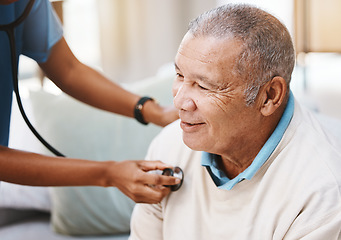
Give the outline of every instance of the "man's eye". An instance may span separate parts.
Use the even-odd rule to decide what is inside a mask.
[[[183,78],[183,77],[180,73],[176,73],[176,77],[179,78]]]
[[[201,85],[197,84],[199,88],[205,90],[209,90]]]

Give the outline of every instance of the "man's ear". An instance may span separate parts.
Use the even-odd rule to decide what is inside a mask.
[[[260,112],[261,112],[263,116],[269,116],[275,112],[281,105],[285,99],[287,92],[287,86],[286,82],[282,77],[276,76],[271,81],[264,85],[264,90],[260,93],[262,94],[261,98],[260,98],[262,102],[261,103]]]

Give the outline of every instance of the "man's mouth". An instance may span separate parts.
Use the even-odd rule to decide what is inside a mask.
[[[192,132],[196,131],[202,126],[206,123],[202,122],[191,122],[181,121],[180,125],[183,131],[186,132]]]
[[[186,122],[182,122],[185,124],[192,126],[203,124],[204,123],[194,123]]]

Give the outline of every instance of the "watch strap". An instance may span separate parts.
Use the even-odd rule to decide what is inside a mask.
[[[139,122],[144,125],[146,125],[149,123],[145,121],[142,114],[143,105],[148,101],[154,101],[154,99],[150,97],[144,96],[145,97],[141,97],[135,106],[134,111],[134,118]]]

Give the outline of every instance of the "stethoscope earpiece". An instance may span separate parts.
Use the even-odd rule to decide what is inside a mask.
[[[171,191],[177,191],[181,186],[183,182],[184,176],[183,172],[181,168],[176,166],[172,170],[171,168],[167,168],[163,170],[162,175],[169,176],[173,176],[180,179],[181,180],[179,184],[173,185],[166,185],[166,187],[170,187]]]

